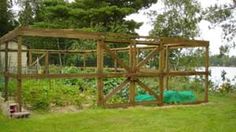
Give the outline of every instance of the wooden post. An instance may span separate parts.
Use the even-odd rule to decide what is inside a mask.
[[[49,52],[47,51],[45,55],[45,74],[49,74]]]
[[[139,63],[139,59],[140,49],[139,48],[135,48],[137,49],[137,56],[136,63],[138,64]]]
[[[97,43],[97,74],[99,74],[99,75],[103,73],[104,63],[104,54],[103,45],[105,44],[104,41],[99,40]],[[101,77],[97,77],[97,105],[100,106],[104,106],[104,99],[103,86],[104,88],[103,78]]]
[[[117,65],[117,60],[115,58],[114,63],[115,72],[117,72],[117,68],[118,64]],[[115,54],[117,57],[117,51],[115,49]]]
[[[168,82],[169,78],[168,73],[169,75],[169,49],[168,45],[165,49],[165,72],[166,74],[164,78],[164,87],[167,91],[169,89],[168,86]]]
[[[17,102],[19,106],[18,111],[21,112],[22,110],[22,80],[21,76],[22,72],[22,43],[23,39],[22,41],[22,36],[19,36],[18,39],[18,45],[17,60],[17,91],[16,89],[17,94],[16,92],[17,98],[16,97],[17,101]]]
[[[29,53],[29,61],[28,66],[31,66],[32,64],[32,51],[30,49],[28,53]]]
[[[209,73],[208,75],[209,69],[209,46],[210,45],[206,46],[205,59],[205,73],[206,71],[205,80],[205,102],[208,102],[208,79]]]
[[[83,67],[85,70],[86,66],[86,54],[84,52],[83,57]]]
[[[132,73],[135,73],[136,72],[135,68],[136,70],[136,46],[134,42],[132,41],[130,45],[129,55],[130,65],[131,71],[128,72]],[[130,79],[129,94],[129,101],[130,105],[134,106],[135,104],[135,77],[131,77]]]
[[[4,74],[5,80],[4,95],[4,101],[8,101],[8,89],[9,77],[7,75],[9,71],[8,70],[8,44],[9,46],[8,42],[6,42],[5,47],[5,70]]]
[[[162,41],[160,44],[160,51],[159,66],[159,70],[160,74],[159,79],[159,83],[160,93],[159,97],[160,105],[163,105],[163,97],[164,83],[164,78],[163,80],[164,76],[163,72],[164,68],[164,60],[165,62],[164,55],[165,57],[164,53],[164,49]]]

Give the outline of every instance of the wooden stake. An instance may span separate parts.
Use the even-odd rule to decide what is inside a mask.
[[[164,77],[164,88],[168,90],[169,89],[168,86],[169,74],[168,76],[169,72],[169,59],[168,61],[169,57],[169,49],[168,45],[165,49],[165,73],[166,73]]]
[[[31,66],[32,64],[32,51],[30,49],[28,53],[29,53],[29,59],[28,66]]]
[[[17,62],[17,92],[16,90],[17,94],[16,92],[17,96],[17,102],[19,106],[18,111],[21,112],[22,110],[22,80],[21,76],[22,72],[22,41],[23,41],[21,36],[19,37],[18,38],[18,47]]]
[[[103,42],[105,41],[98,41],[97,44],[97,74],[101,74],[103,73],[104,61],[104,52],[103,47],[105,43]],[[104,100],[103,85],[104,87],[103,79],[102,77],[98,77],[97,80],[97,105],[100,106],[104,106]]]
[[[46,52],[45,59],[45,74],[49,74],[49,52]]]
[[[136,47],[135,42],[132,41],[130,44],[129,58],[130,62],[130,66],[131,70],[130,73],[134,73],[136,72],[135,68],[136,70]],[[130,78],[129,94],[129,101],[130,105],[134,106],[135,104],[135,84],[136,86],[135,82],[135,78],[133,77]]]
[[[118,60],[114,59],[114,64],[115,72],[117,72],[118,64],[117,65],[117,61]],[[115,51],[115,55],[117,56],[117,51]]]
[[[86,54],[83,54],[83,67],[85,70],[86,66]]]
[[[208,102],[208,83],[209,69],[208,70],[209,66],[209,46],[210,45],[206,46],[205,59],[205,73],[206,71],[205,78],[205,102]]]
[[[164,49],[162,41],[160,44],[160,51],[159,66],[159,73],[160,71],[159,81],[160,95],[159,96],[160,104],[163,105],[163,97],[164,83],[164,79],[163,81],[164,75],[163,71],[164,69],[164,60],[165,62],[164,55]]]
[[[9,78],[6,74],[9,72],[8,69],[8,44],[9,46],[8,42],[6,42],[5,47],[5,75],[4,73],[5,80],[4,95],[4,101],[8,101],[8,88]]]

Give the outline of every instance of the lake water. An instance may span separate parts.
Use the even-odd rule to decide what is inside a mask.
[[[221,77],[223,69],[226,73],[225,77],[230,80],[232,84],[236,85],[236,67],[210,67],[211,75],[209,78],[215,85],[219,85],[220,84],[223,82]]]

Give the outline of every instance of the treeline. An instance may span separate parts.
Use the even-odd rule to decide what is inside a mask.
[[[221,55],[214,55],[210,57],[210,60],[211,66],[232,66],[236,67],[236,56]]]

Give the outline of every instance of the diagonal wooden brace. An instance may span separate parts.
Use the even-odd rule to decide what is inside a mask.
[[[112,58],[113,59],[117,61],[117,63],[127,71],[130,71],[130,68],[120,59],[118,57],[112,50],[105,45],[103,45],[104,50],[110,54]]]
[[[158,101],[159,97],[155,92],[142,82],[141,81],[137,79],[136,81],[139,86],[140,84],[141,88],[142,88],[146,91],[150,93],[148,94],[154,95],[152,96],[156,96],[155,97]]]
[[[110,98],[116,93],[124,88],[129,82],[129,80],[127,79],[118,86],[114,89],[108,94],[105,96],[104,101],[105,102]]]
[[[142,66],[147,63],[147,61],[151,59],[154,55],[156,55],[159,50],[160,50],[159,47],[157,47],[149,53],[145,59],[141,61],[136,65],[136,69],[138,69]]]

